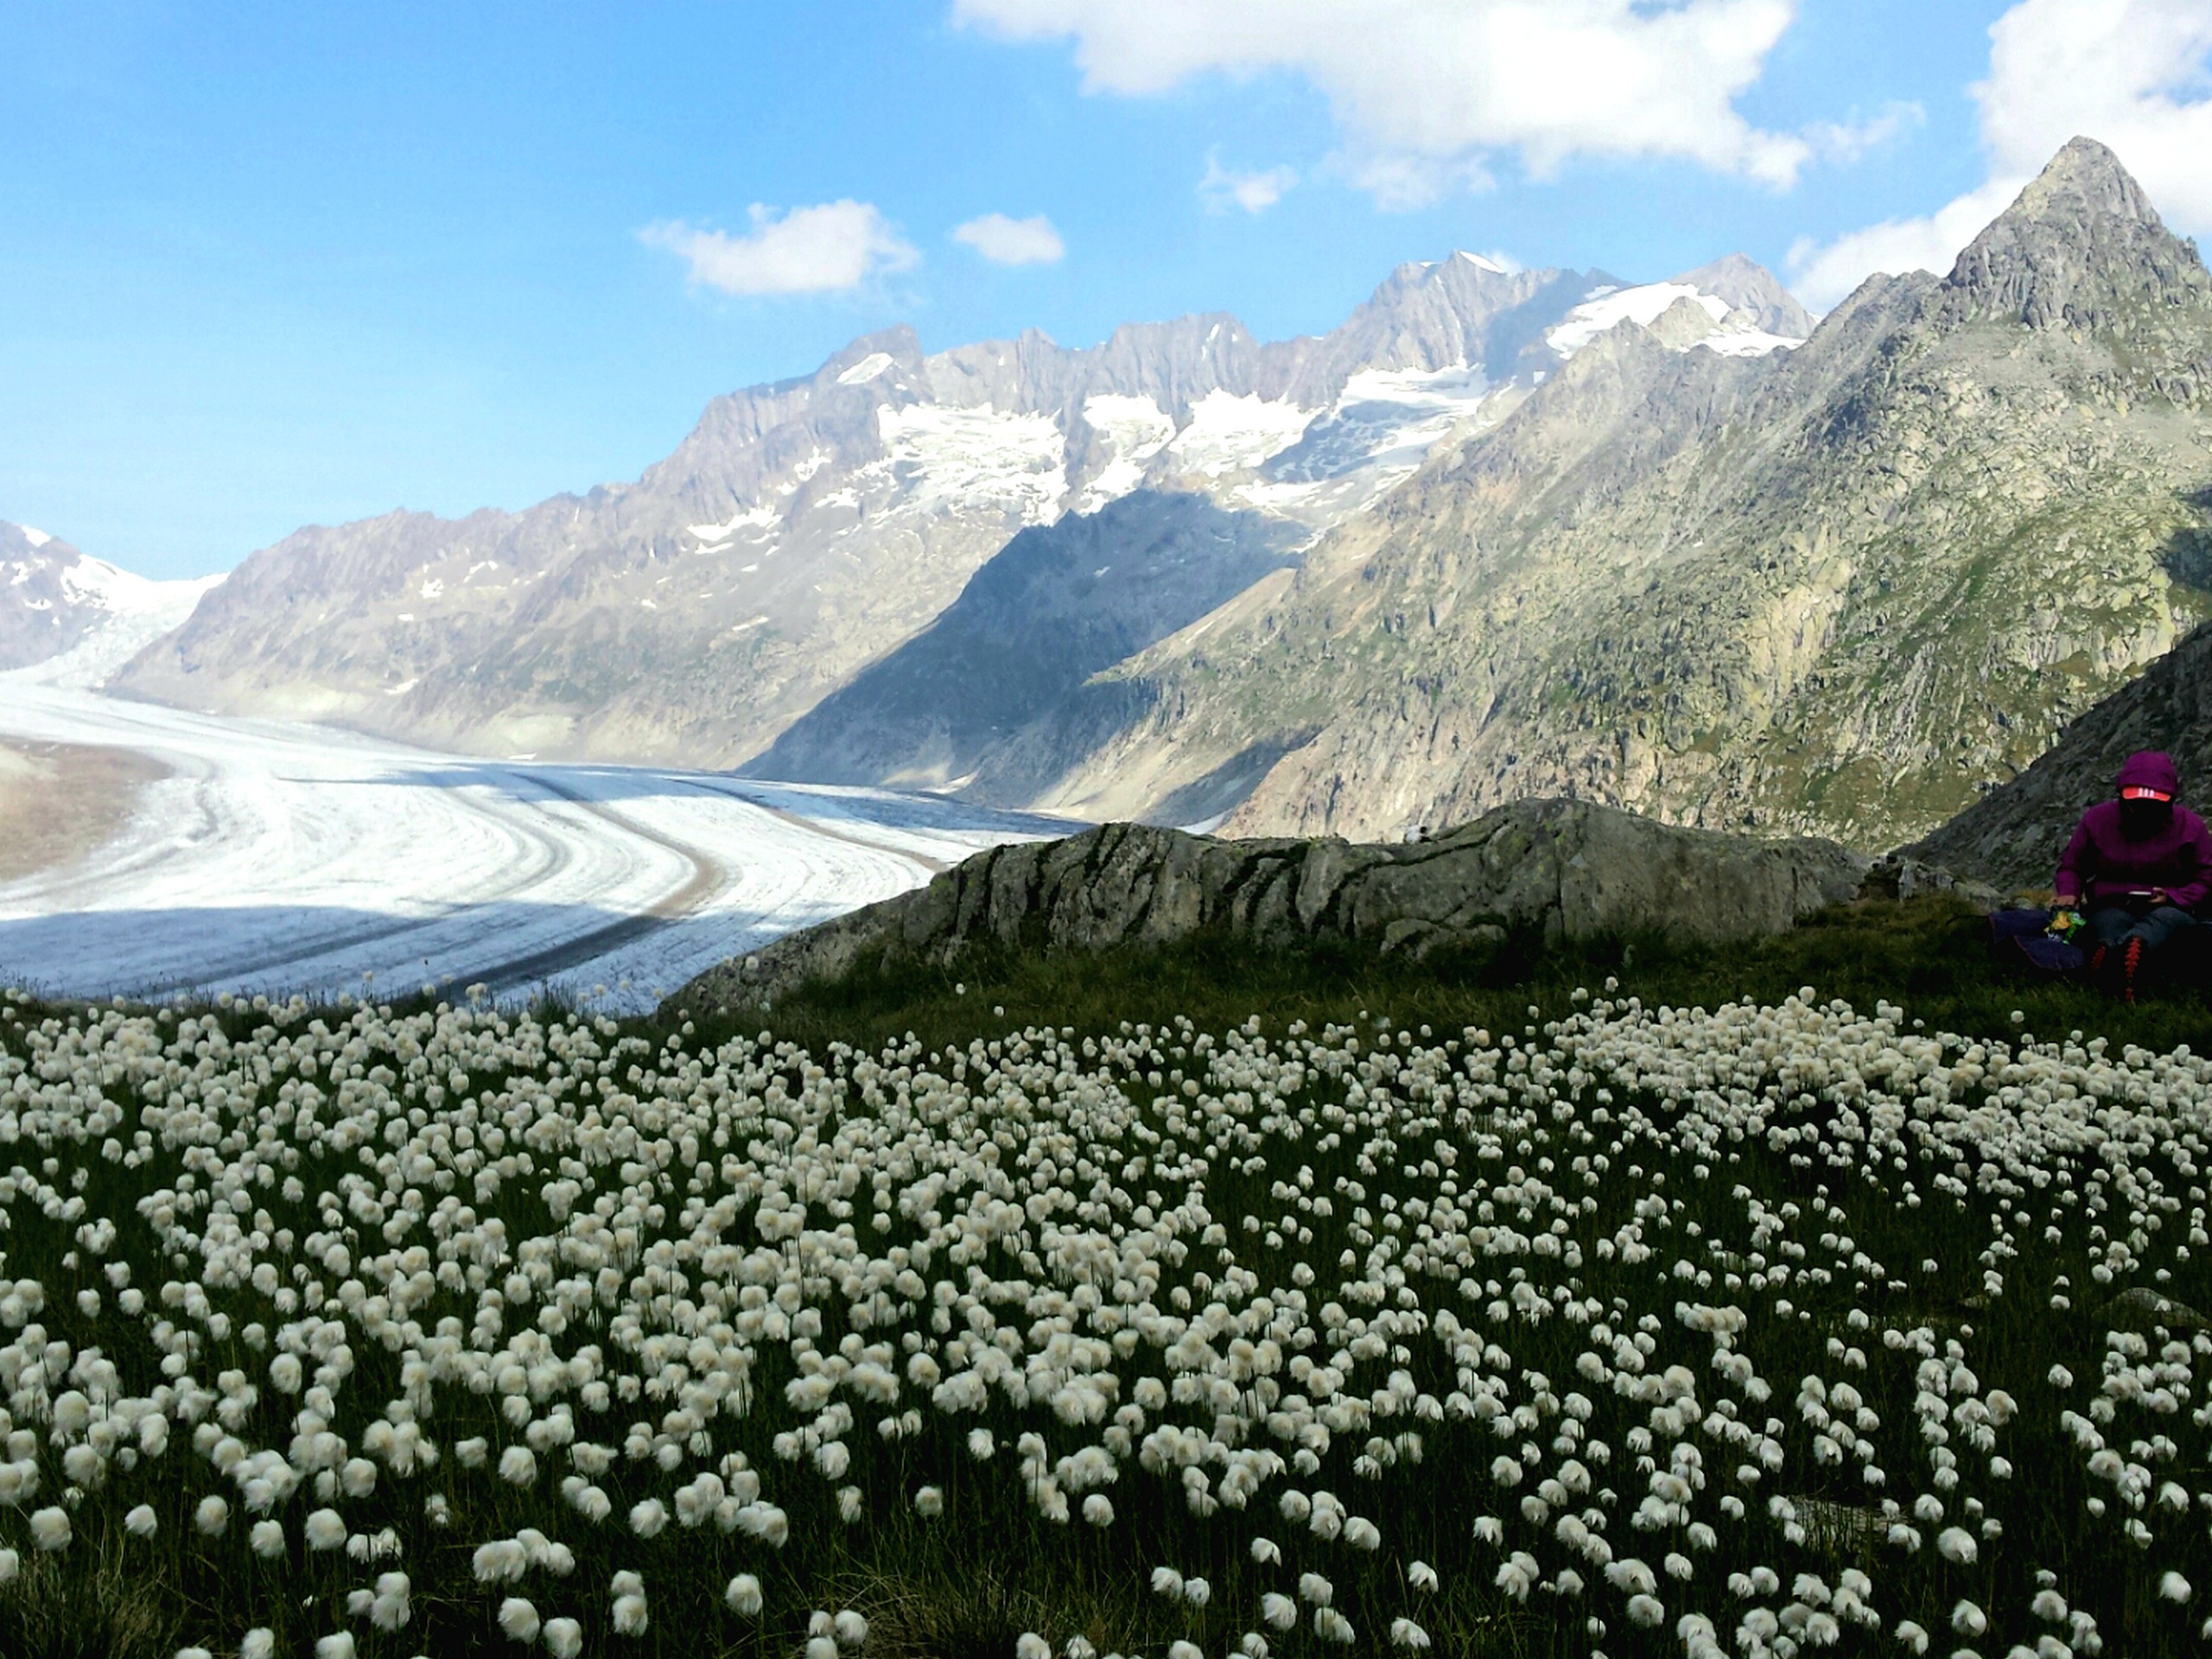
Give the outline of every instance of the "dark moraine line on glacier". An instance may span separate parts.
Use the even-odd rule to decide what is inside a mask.
[[[625,817],[586,795],[538,772],[525,772],[531,782],[627,835],[655,843],[689,862],[692,873],[685,881],[642,912],[535,951],[460,976],[468,983],[484,982],[493,993],[543,981],[634,942],[688,917],[727,884],[731,872],[704,852]]]

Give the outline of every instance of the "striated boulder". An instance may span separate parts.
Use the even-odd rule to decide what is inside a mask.
[[[834,979],[873,963],[910,958],[946,966],[969,944],[1020,944],[1052,952],[1169,943],[1213,928],[1264,946],[1346,939],[1423,957],[1440,947],[1501,943],[1509,929],[1535,929],[1549,938],[1650,931],[1713,942],[1782,931],[1815,909],[1858,897],[1868,861],[1834,843],[1813,839],[1764,841],[1669,825],[1592,803],[1553,799],[1512,803],[1430,842],[1363,845],[1335,838],[1227,841],[1151,826],[1112,823],[1059,841],[1005,845],[978,855],[915,891],[792,935],[695,979],[671,1003],[704,1005],[774,998],[810,981]]]

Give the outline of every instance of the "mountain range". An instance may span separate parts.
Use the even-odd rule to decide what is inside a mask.
[[[2102,145],[2075,140],[1942,276],[1874,277],[1816,325],[1769,274],[1739,257],[1640,287],[1593,271],[1519,270],[1468,254],[1401,268],[1330,334],[1262,344],[1226,315],[1124,327],[1098,346],[1071,350],[1035,334],[926,355],[906,329],[859,339],[810,376],[716,399],[678,450],[635,482],[455,521],[407,512],[296,534],[251,556],[114,678],[118,690],[214,710],[318,718],[461,750],[729,766],[767,777],[947,790],[994,804],[1265,832],[1389,836],[1532,794],[1569,793],[1707,826],[1821,832],[1873,849],[1920,836],[2031,765],[2073,718],[2136,677],[2212,608],[2212,278]]]

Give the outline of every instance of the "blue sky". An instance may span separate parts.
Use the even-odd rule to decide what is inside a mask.
[[[1649,280],[1740,248],[1823,300],[1868,270],[1942,259],[2076,124],[2112,139],[2181,229],[2212,229],[2202,66],[2212,44],[2212,0],[2024,0],[2016,6],[1885,0],[1548,0],[1583,35],[1531,42],[1506,0],[931,0],[848,4],[52,4],[0,1],[0,511],[155,576],[213,572],[296,527],[407,506],[455,514],[633,475],[673,447],[714,394],[807,371],[857,333],[911,321],[931,349],[1033,326],[1081,345],[1128,320],[1224,308],[1267,338],[1331,327],[1397,263],[1463,247]],[[2116,18],[2148,40],[2101,67],[2095,41]],[[1029,224],[955,231],[993,213]]]

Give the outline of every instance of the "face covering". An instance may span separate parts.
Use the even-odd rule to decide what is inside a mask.
[[[2120,822],[2123,834],[2131,840],[2149,838],[2163,832],[2172,821],[2172,803],[2146,799],[2125,799],[2120,802]]]

